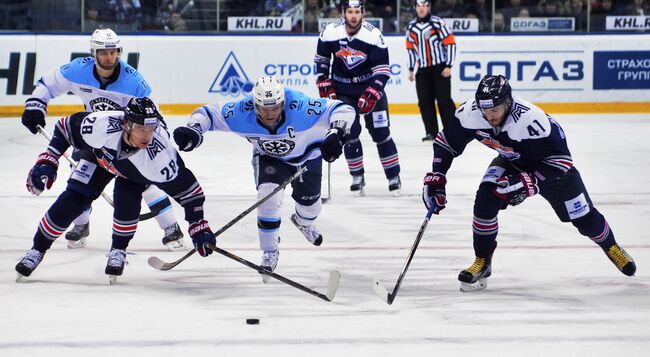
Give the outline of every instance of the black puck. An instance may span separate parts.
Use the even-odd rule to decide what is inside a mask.
[[[247,319],[246,320],[246,324],[251,325],[259,325],[259,319],[251,318]]]

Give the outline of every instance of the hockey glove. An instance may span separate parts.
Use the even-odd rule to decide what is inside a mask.
[[[58,157],[55,156],[48,152],[44,152],[39,155],[37,161],[28,174],[26,185],[28,191],[37,196],[45,190],[45,188],[50,189],[55,180],[56,180],[58,167]]]
[[[192,238],[193,244],[197,251],[201,256],[205,257],[212,254],[212,250],[205,245],[209,243],[216,245],[216,239],[214,234],[211,230],[207,221],[203,219],[196,222],[191,222],[188,229],[189,234]]]
[[[496,195],[511,205],[515,206],[523,202],[527,197],[531,197],[539,192],[539,188],[537,184],[538,181],[536,177],[527,173],[523,172],[517,175],[512,175],[501,177],[496,180],[497,186],[495,190]]]
[[[343,143],[343,130],[339,128],[331,128],[326,135],[323,142],[321,146],[321,153],[324,160],[328,162],[332,162],[336,160],[342,153]]]
[[[45,127],[46,124],[45,119],[46,109],[46,105],[42,102],[38,100],[27,100],[25,106],[25,110],[22,115],[22,123],[32,134],[36,134],[38,131],[37,126]]]
[[[358,102],[359,113],[366,114],[372,111],[377,103],[382,97],[381,91],[377,90],[373,86],[369,86],[361,95]]]
[[[324,80],[318,80],[316,83],[317,87],[319,91],[319,95],[321,98],[336,99],[336,93],[331,79],[328,79]]]
[[[424,184],[422,196],[423,201],[427,210],[434,204],[433,214],[437,214],[446,207],[447,200],[446,199],[446,192],[445,188],[446,182],[446,178],[444,174],[437,172],[434,173],[430,172],[424,176]]]
[[[185,126],[183,127],[179,127],[174,130],[173,135],[175,141],[181,151],[191,151],[196,148],[202,143],[203,139],[202,133],[198,130],[191,127]]]

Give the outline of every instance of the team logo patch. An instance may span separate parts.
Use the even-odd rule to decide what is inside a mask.
[[[75,168],[70,178],[83,183],[88,184],[91,178],[97,167],[97,165],[93,163],[87,161],[82,158]]]
[[[108,119],[107,134],[109,134],[122,131],[122,127],[121,125],[122,123],[120,119],[116,117],[109,117]]]
[[[162,152],[165,148],[165,147],[158,139],[154,137],[152,141],[147,148],[147,152],[150,159],[153,160],[156,156],[158,153]]]
[[[583,192],[581,194],[574,198],[570,200],[564,202],[570,219],[573,220],[584,216],[590,212],[590,208],[588,203]]]
[[[264,172],[268,175],[275,175],[277,172],[276,168],[273,166],[267,166],[264,168]]]
[[[513,107],[511,111],[511,114],[515,122],[519,122],[518,121],[523,114],[530,110],[531,109],[518,103],[514,103]]]
[[[488,182],[495,183],[498,178],[502,177],[505,171],[505,168],[497,166],[490,166],[485,173],[483,178],[481,182]]]
[[[358,66],[366,60],[368,56],[367,54],[361,51],[356,50],[347,46],[341,46],[340,50],[334,54],[343,61],[348,69],[351,69]]]
[[[90,101],[89,104],[90,109],[94,112],[101,111],[105,111],[114,110],[120,108],[120,106],[115,102],[110,99],[103,97],[99,97]]]
[[[502,145],[501,143],[490,136],[490,135],[477,129],[476,134],[482,137],[481,143],[496,151],[505,158],[511,161],[517,160],[521,157],[521,153],[515,152],[513,148]]]
[[[272,157],[283,157],[289,155],[295,147],[295,142],[291,140],[285,139],[278,140],[259,140],[258,144],[263,151],[268,155]]]
[[[372,113],[373,121],[373,127],[375,128],[379,128],[388,127],[389,125],[387,112],[384,109],[383,111],[379,111],[375,112]]]

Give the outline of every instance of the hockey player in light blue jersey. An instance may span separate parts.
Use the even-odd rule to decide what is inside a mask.
[[[110,29],[98,29],[92,34],[90,42],[91,56],[76,59],[40,79],[31,96],[26,101],[22,122],[32,133],[36,134],[38,126],[45,127],[45,117],[48,103],[54,98],[70,91],[82,99],[86,111],[91,112],[114,110],[125,107],[131,98],[150,96],[151,89],[140,73],[131,66],[120,60],[122,49],[119,37]],[[163,244],[171,251],[184,248],[183,235],[176,221],[171,203],[167,195],[153,185],[142,194],[151,211],[160,211],[156,218],[160,227],[164,230]],[[66,235],[69,248],[83,248],[86,244],[86,238],[89,234],[89,221],[91,209],[89,208],[74,221],[75,226]],[[72,157],[79,161],[80,155],[76,150]]]
[[[330,163],[339,157],[357,113],[352,107],[337,100],[311,98],[297,91],[286,88],[274,77],[262,77],[253,87],[253,95],[234,102],[206,105],[195,110],[186,126],[177,128],[174,132],[174,138],[181,151],[191,151],[203,143],[203,134],[209,131],[223,131],[232,132],[248,140],[260,154],[256,159],[258,169],[256,178],[258,198],[264,197],[297,171],[299,167],[306,167],[308,171],[298,180],[292,182],[295,213],[291,217],[292,221],[312,244],[319,246],[324,238],[313,224],[322,210],[321,196],[322,158]],[[282,194],[276,194],[257,209],[260,247],[263,252],[262,265],[273,272],[278,262],[279,252]]]

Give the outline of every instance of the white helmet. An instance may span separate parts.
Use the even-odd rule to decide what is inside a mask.
[[[99,29],[95,30],[91,37],[90,44],[91,55],[96,58],[96,50],[101,49],[117,49],[118,53],[121,54],[122,48],[119,37],[117,35],[113,30],[107,28],[105,29]]]
[[[269,76],[260,78],[255,84],[253,88],[253,97],[255,105],[261,107],[274,106],[285,101],[284,87],[276,77]]]

